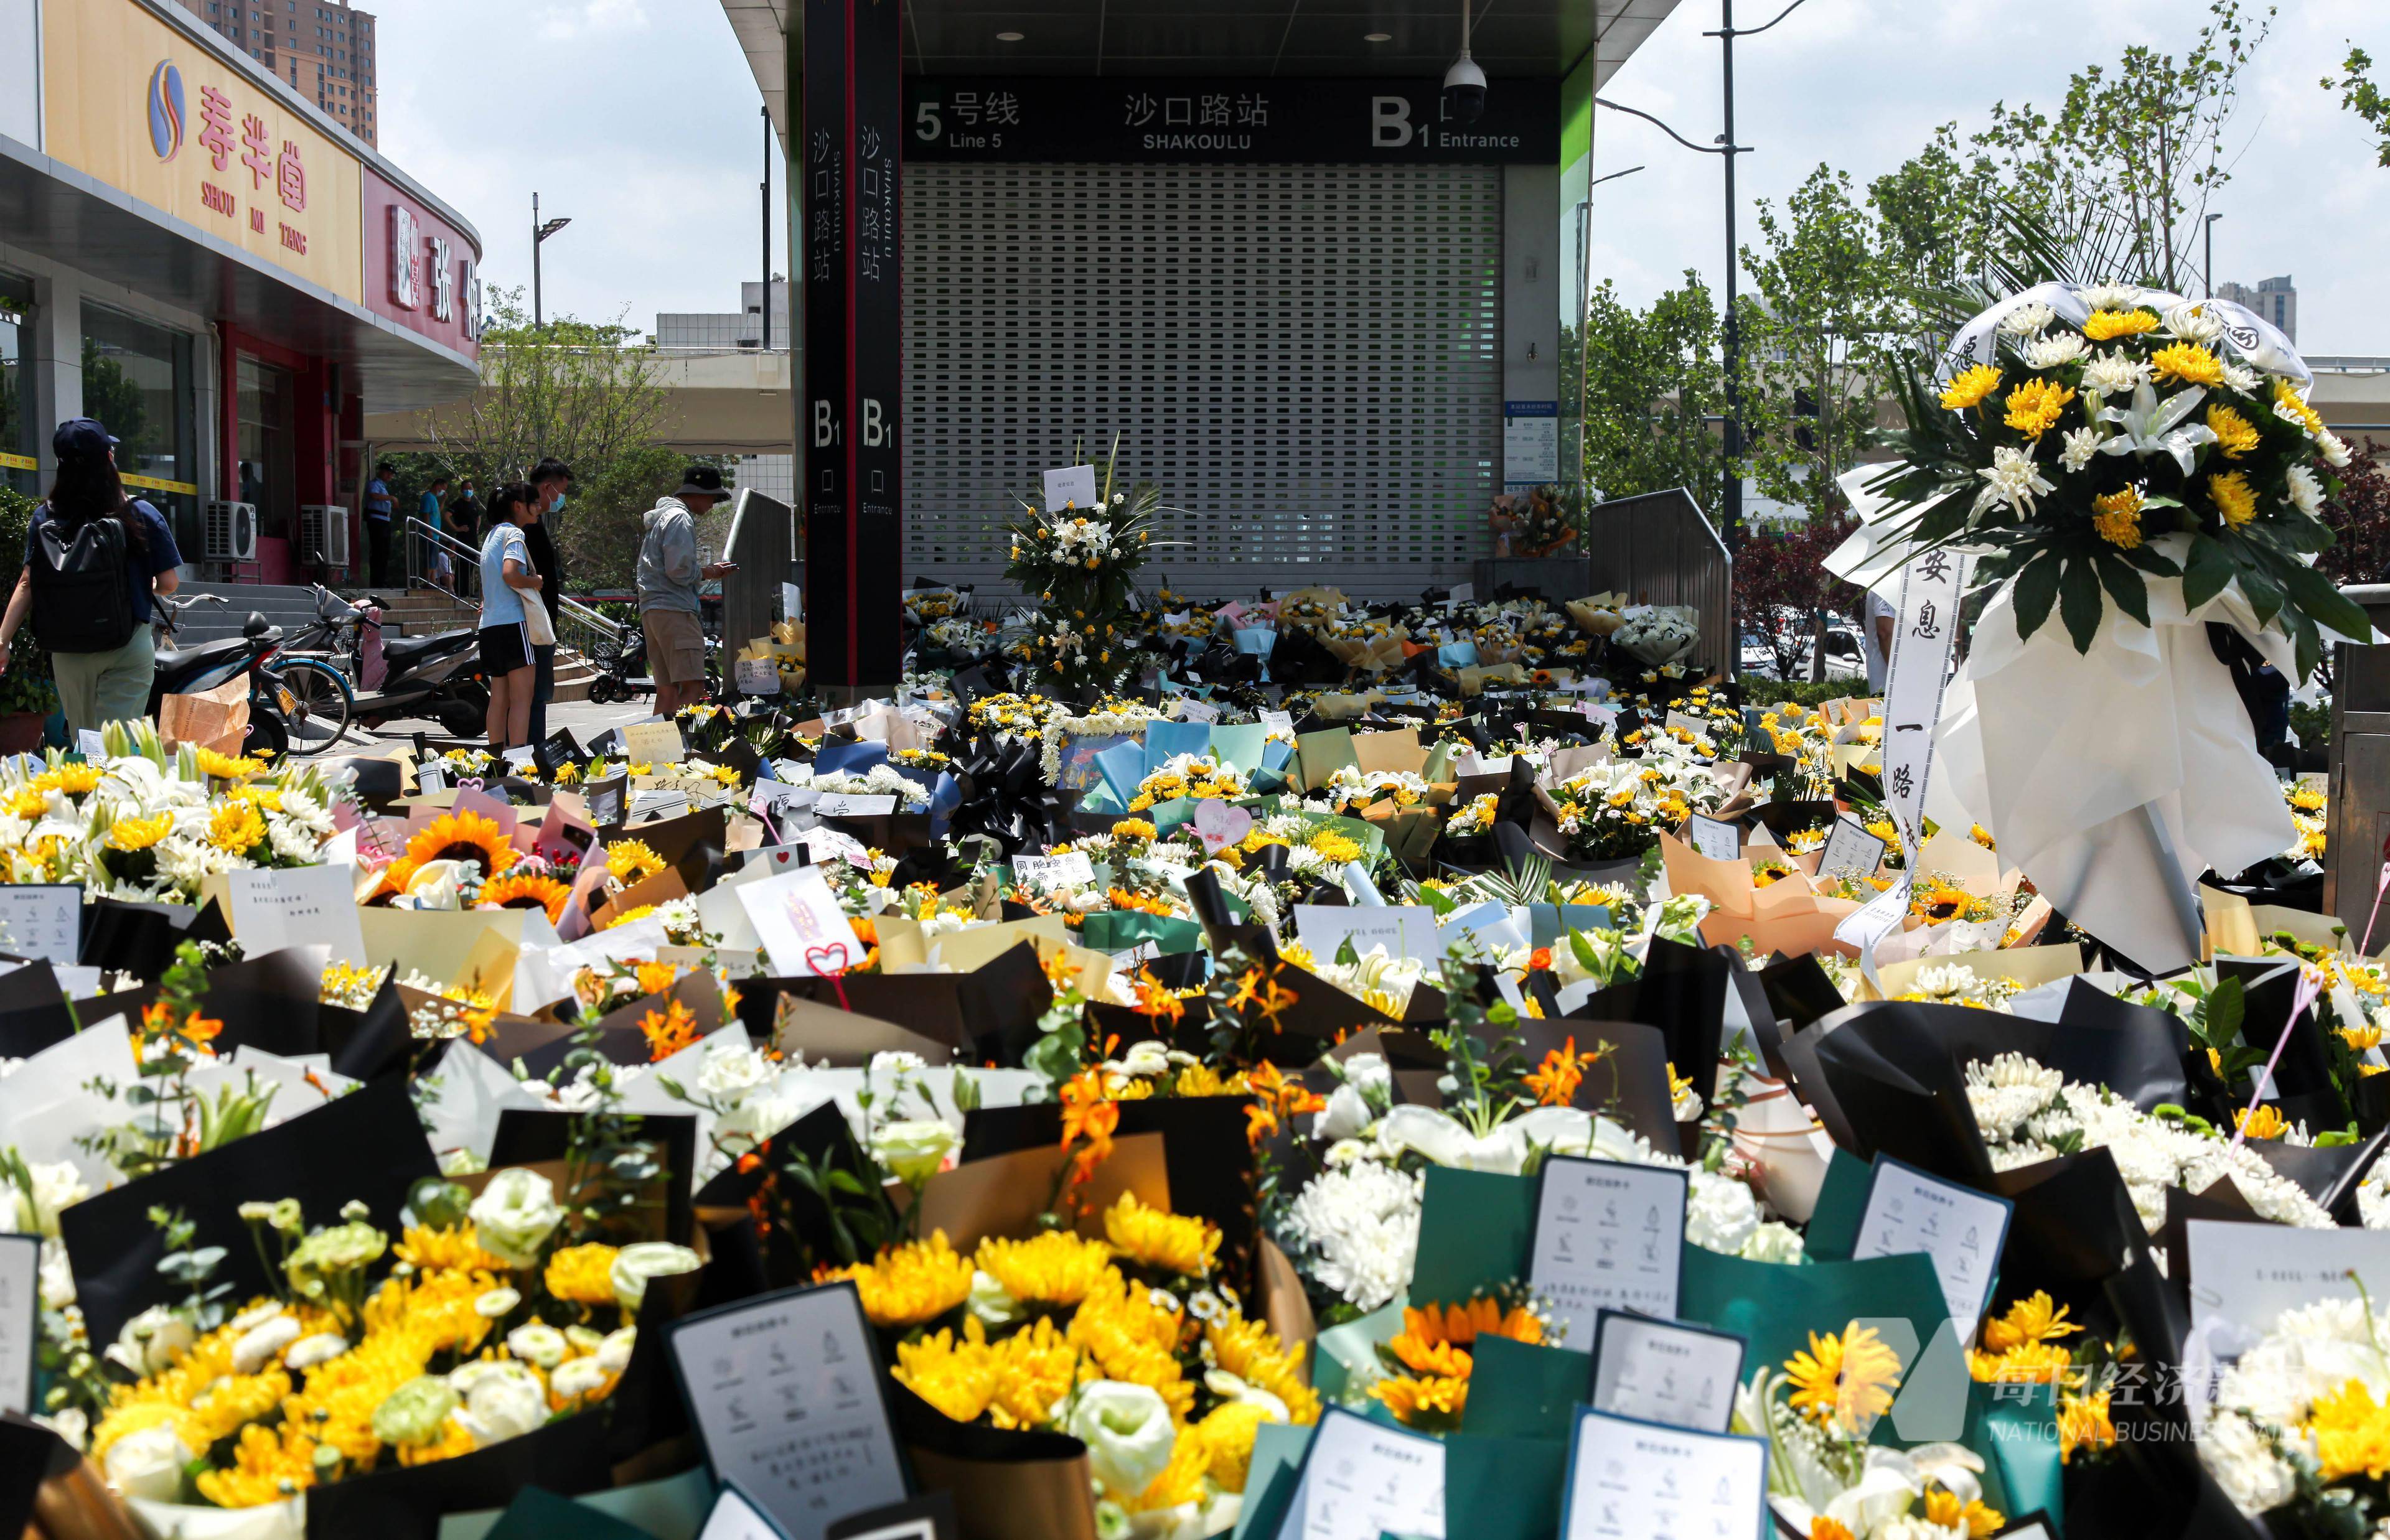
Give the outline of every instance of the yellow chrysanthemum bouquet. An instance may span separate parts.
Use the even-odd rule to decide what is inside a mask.
[[[823,1275],[854,1281],[871,1322],[893,1341],[893,1380],[951,1419],[998,1430],[1065,1432],[1086,1444],[1095,1496],[1107,1520],[1196,1521],[1225,1495],[1242,1492],[1256,1430],[1263,1422],[1311,1425],[1321,1410],[1303,1367],[1304,1344],[1286,1345],[1216,1273],[1222,1232],[1207,1221],[1147,1206],[1126,1192],[1101,1214],[1100,1236],[1054,1228],[1022,1238],[988,1238],[959,1252],[943,1232],[883,1250],[872,1262]]]
[[[1986,553],[1974,577],[1982,586],[2014,583],[2018,632],[2028,637],[2057,610],[2078,652],[2088,651],[2108,602],[2147,625],[2149,578],[2180,578],[2191,611],[2238,582],[2260,627],[2277,627],[2295,642],[2301,675],[2313,672],[2328,629],[2363,637],[2366,619],[2310,563],[2334,538],[2319,516],[2350,454],[2306,399],[2312,375],[2281,334],[2242,306],[2120,285],[2045,283],[1993,305],[1961,330],[1933,378],[1914,368],[1899,388],[1908,425],[1888,437],[1901,458],[1865,484],[1892,502],[1874,520],[1875,545],[1954,546]]]
[[[613,1392],[630,1359],[637,1311],[649,1279],[698,1266],[697,1253],[674,1244],[572,1241],[550,1183],[527,1168],[499,1172],[469,1205],[464,1188],[422,1183],[410,1205],[420,1221],[393,1242],[353,1202],[333,1225],[309,1226],[298,1200],[245,1203],[240,1209],[274,1288],[229,1315],[197,1288],[188,1303],[145,1311],[105,1355],[122,1376],[106,1390],[92,1424],[89,1451],[118,1493],[144,1503],[251,1509],[301,1497],[312,1488],[370,1472],[442,1461],[540,1430],[555,1418],[599,1406]]]

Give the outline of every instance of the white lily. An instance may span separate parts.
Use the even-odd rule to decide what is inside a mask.
[[[2130,453],[2142,459],[2160,453],[2171,455],[2186,477],[2193,470],[2193,453],[2199,445],[2216,442],[2217,434],[2204,424],[2182,425],[2204,396],[2204,388],[2193,387],[2159,401],[2152,385],[2145,380],[2136,385],[2129,406],[2108,406],[2100,413],[2101,419],[2116,424],[2121,430],[2100,444],[2101,454],[2119,455]]]

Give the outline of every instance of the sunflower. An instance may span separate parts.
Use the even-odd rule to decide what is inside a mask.
[[[551,878],[527,872],[512,872],[491,879],[481,888],[477,908],[544,908],[551,924],[559,922],[572,891],[569,886]]]
[[[1435,1431],[1458,1428],[1465,1408],[1470,1382],[1464,1378],[1399,1376],[1383,1379],[1370,1386],[1370,1392],[1401,1424]]]
[[[98,787],[103,774],[99,767],[91,764],[68,762],[54,766],[35,778],[32,785],[45,790],[55,789],[71,796],[87,795]]]
[[[1897,1354],[1871,1328],[1852,1321],[1841,1335],[1809,1333],[1809,1350],[1796,1354],[1783,1365],[1792,1386],[1790,1405],[1822,1425],[1838,1425],[1844,1432],[1857,1433],[1889,1408],[1899,1381],[1900,1362]]]
[[[606,866],[611,876],[626,884],[635,883],[663,869],[666,864],[659,854],[642,841],[623,841],[606,846]]]
[[[261,772],[263,767],[260,763],[247,758],[229,756],[205,747],[199,747],[195,750],[198,766],[204,776],[219,778],[240,779]]]
[[[485,878],[504,872],[516,862],[519,854],[495,821],[480,814],[449,812],[438,815],[408,840],[403,858],[415,869],[437,860],[473,861]]]
[[[1506,1311],[1498,1300],[1481,1296],[1446,1307],[1404,1308],[1404,1328],[1388,1345],[1394,1357],[1414,1373],[1465,1380],[1471,1373],[1473,1359],[1469,1349],[1480,1336],[1497,1336],[1533,1344],[1543,1341],[1542,1321],[1524,1307],[1513,1306]]]

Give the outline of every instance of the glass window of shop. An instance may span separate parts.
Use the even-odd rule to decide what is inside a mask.
[[[127,491],[147,500],[167,518],[187,559],[196,559],[200,544],[195,384],[192,338],[125,314],[85,303],[83,309],[84,415],[98,419],[120,443],[115,458]]]
[[[256,506],[260,536],[281,539],[294,538],[297,515],[295,443],[296,380],[291,372],[242,353],[237,361],[237,404],[239,499]]]
[[[0,272],[0,485],[29,496],[40,496],[37,455],[39,441],[32,398],[32,380],[25,355],[32,330],[32,283]]]

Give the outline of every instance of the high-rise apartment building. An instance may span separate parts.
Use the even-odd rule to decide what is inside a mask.
[[[311,96],[324,114],[368,146],[378,143],[375,17],[339,0],[184,0],[187,8],[305,96]]]
[[[2216,297],[2242,304],[2279,328],[2293,342],[2296,341],[2298,296],[2292,276],[2286,275],[2264,279],[2255,287],[2229,282],[2216,285]]]

